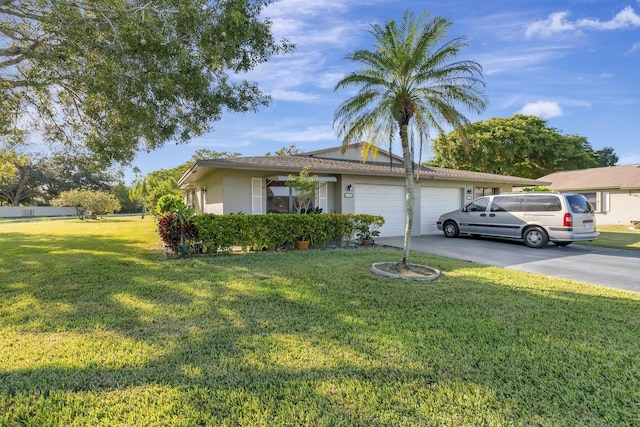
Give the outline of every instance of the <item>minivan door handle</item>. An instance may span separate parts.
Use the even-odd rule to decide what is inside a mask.
[[[486,217],[486,214],[482,213],[484,214],[480,214],[480,217]]]
[[[496,215],[492,213],[493,214],[488,215],[491,217],[495,217]]]

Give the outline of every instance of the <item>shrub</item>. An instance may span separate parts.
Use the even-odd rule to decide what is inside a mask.
[[[234,214],[227,215],[202,214],[194,217],[191,222],[196,230],[199,242],[211,252],[225,251],[235,246],[239,246],[245,249],[262,250],[272,250],[291,247],[297,237],[308,236],[314,246],[320,246],[330,243],[339,243],[344,240],[351,240],[358,229],[364,227],[377,228],[385,222],[382,216],[366,215],[340,214],[305,215],[287,214],[241,215]]]
[[[198,228],[192,223],[193,215],[193,209],[187,206],[181,201],[174,206],[174,211],[166,211],[158,220],[158,232],[165,246],[171,250],[174,254],[181,255],[185,255],[189,250],[199,252],[195,247],[198,236]]]
[[[167,194],[160,197],[156,205],[156,210],[157,216],[160,216],[167,212],[177,212],[182,206],[186,206],[180,195],[171,194]]]
[[[58,198],[51,201],[52,206],[56,206],[61,207],[65,206],[74,207],[79,218],[82,220],[87,212],[93,217],[113,213],[120,210],[120,204],[115,196],[103,191],[96,191],[84,189],[75,189],[67,191],[61,192]]]

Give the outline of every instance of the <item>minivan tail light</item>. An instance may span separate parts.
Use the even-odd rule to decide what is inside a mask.
[[[573,225],[573,218],[571,213],[565,213],[564,216],[563,221],[563,225],[566,227],[572,227]]]

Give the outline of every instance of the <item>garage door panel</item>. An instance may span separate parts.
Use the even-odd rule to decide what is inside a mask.
[[[444,213],[461,208],[462,202],[462,188],[440,187],[423,187],[421,190],[421,234],[433,234],[438,232],[436,224],[438,217]]]
[[[361,184],[357,184],[355,190],[355,213],[362,214],[382,215],[385,219],[385,223],[380,230],[380,235],[385,237],[394,236],[401,236],[404,234],[406,209],[405,190],[403,186]]]

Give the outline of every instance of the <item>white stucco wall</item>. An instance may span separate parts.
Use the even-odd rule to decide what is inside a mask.
[[[251,179],[260,177],[260,174],[253,173],[249,171],[227,171],[223,178],[223,193],[222,198],[224,202],[223,213],[226,214],[237,213],[252,214],[252,199]],[[262,183],[262,207],[261,211],[265,213],[265,188],[266,182],[263,178]]]
[[[0,206],[0,217],[28,217],[51,216],[61,216],[76,215],[76,210],[72,207],[57,207],[35,206]]]
[[[609,191],[609,212],[598,212],[596,215],[596,221],[597,225],[620,225],[629,226],[631,220],[640,220],[640,190],[628,191],[614,190],[616,191]]]

